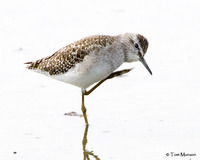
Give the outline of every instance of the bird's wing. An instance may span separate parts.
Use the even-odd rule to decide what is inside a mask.
[[[67,72],[69,69],[73,67],[78,63],[82,62],[85,56],[89,54],[93,50],[98,47],[106,47],[107,45],[111,45],[114,40],[114,37],[110,36],[106,36],[98,35],[97,36],[93,36],[87,37],[75,42],[70,44],[67,46],[60,49],[52,55],[51,56],[40,59],[34,62],[28,62],[24,64],[29,64],[28,69],[29,69],[39,70],[49,72],[50,75],[56,75],[58,74]]]

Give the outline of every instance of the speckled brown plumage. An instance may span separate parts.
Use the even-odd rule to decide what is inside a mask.
[[[52,55],[36,61],[34,62],[29,62],[25,64],[31,64],[26,68],[31,69],[45,71],[49,73],[51,75],[57,75],[61,73],[65,73],[66,72],[73,67],[78,63],[82,62],[85,56],[89,54],[90,54],[90,52],[96,48],[102,48],[112,44],[115,38],[116,37],[111,36],[101,35],[95,35],[97,36],[92,36],[84,38],[69,45],[60,49]]]
[[[74,85],[83,89],[83,90],[87,88],[93,84],[106,78],[118,68],[125,62],[129,62],[140,61],[146,68],[151,75],[152,73],[146,62],[144,58],[148,47],[148,43],[147,39],[143,36],[139,34],[129,33],[117,35],[116,36],[98,35],[87,37],[75,42],[70,44],[67,46],[60,49],[52,55],[38,60],[34,62],[29,62],[25,64],[30,64],[26,67],[29,69],[45,75],[57,80],[70,84]]]

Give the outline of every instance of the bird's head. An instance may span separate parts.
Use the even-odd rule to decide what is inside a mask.
[[[152,76],[152,73],[145,60],[144,57],[147,51],[148,46],[148,42],[146,38],[143,36],[139,34],[127,33],[122,35],[122,40],[124,44],[126,49],[125,54],[125,61],[127,62],[140,61],[145,67],[149,72]]]

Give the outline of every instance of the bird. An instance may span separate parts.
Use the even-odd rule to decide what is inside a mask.
[[[83,38],[68,45],[60,49],[50,56],[34,61],[30,62],[26,62],[28,69],[40,73],[57,80],[79,87],[81,90],[82,98],[82,102],[81,107],[86,126],[89,124],[86,113],[86,109],[84,101],[84,96],[88,95],[91,93],[104,82],[109,79],[120,76],[128,72],[132,69],[125,69],[120,71],[116,71],[123,63],[128,62],[128,63],[133,62],[140,61],[145,67],[152,76],[152,72],[144,58],[148,48],[148,40],[144,36],[140,34],[130,33],[124,33],[117,35],[112,36],[110,35],[94,35]],[[87,91],[87,90],[91,85],[95,85],[91,89]]]

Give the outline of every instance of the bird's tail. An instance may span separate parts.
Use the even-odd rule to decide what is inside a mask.
[[[26,67],[29,69],[37,69],[37,68],[42,61],[44,59],[39,59],[41,60],[38,60],[34,62],[27,62],[23,64],[30,64]]]
[[[30,64],[34,62],[25,62],[27,63],[23,63],[26,64]]]

